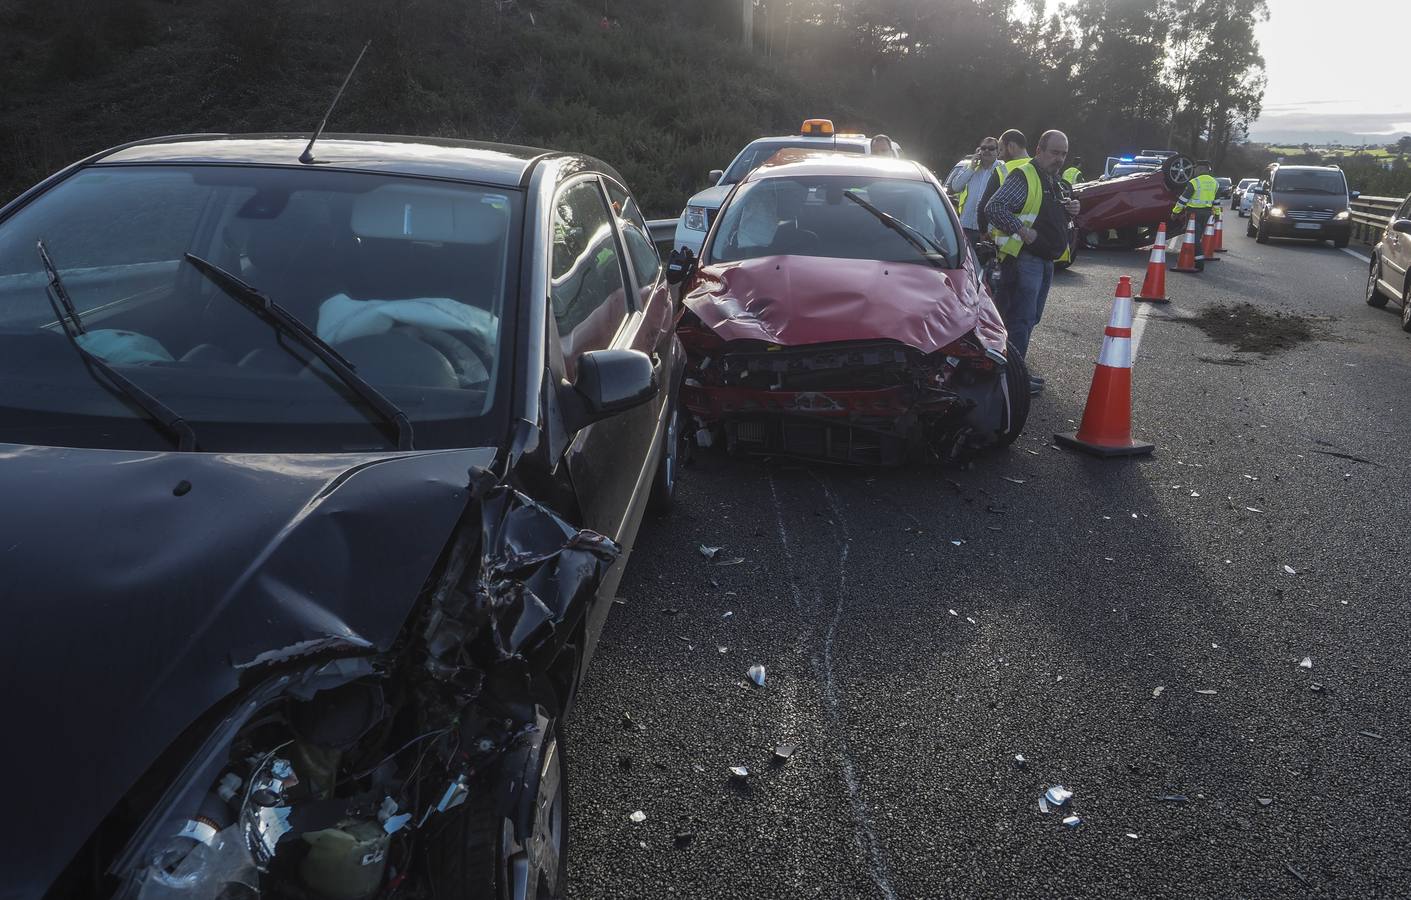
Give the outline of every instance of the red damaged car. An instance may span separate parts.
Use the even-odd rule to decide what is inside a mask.
[[[909,460],[944,461],[1013,442],[1023,428],[1029,409],[1028,374],[979,275],[955,214],[934,175],[913,161],[785,152],[753,172],[728,196],[703,245],[700,260],[680,251],[673,253],[668,278],[682,285],[684,310],[677,330],[688,357],[680,401],[696,422],[699,444],[722,440],[731,452],[793,456],[864,465],[897,465]]]
[[[1081,211],[1075,220],[1076,238],[1080,245],[1090,248],[1132,248],[1150,243],[1154,238],[1159,224],[1167,221],[1169,234],[1184,227],[1184,220],[1174,220],[1170,211],[1193,176],[1195,165],[1188,157],[1175,155],[1166,157],[1158,164],[1142,170],[1077,185],[1071,194],[1080,201]],[[1114,172],[1122,172],[1124,168],[1119,166]]]

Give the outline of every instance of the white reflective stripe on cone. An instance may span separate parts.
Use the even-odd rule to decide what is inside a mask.
[[[1114,297],[1109,327],[1123,329],[1130,329],[1132,325],[1134,314],[1133,299],[1129,297]]]
[[[1105,336],[1103,344],[1098,361],[1098,365],[1113,368],[1130,369],[1132,366],[1131,337],[1117,337]]]

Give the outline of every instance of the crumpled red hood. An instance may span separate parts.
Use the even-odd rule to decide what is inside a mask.
[[[1007,333],[987,290],[976,286],[969,267],[945,271],[926,264],[782,255],[704,266],[683,304],[723,340],[760,340],[786,346],[861,340],[893,339],[927,353],[941,349],[973,331],[985,346],[1005,353]]]

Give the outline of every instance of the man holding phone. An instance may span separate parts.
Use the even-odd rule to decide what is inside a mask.
[[[1005,164],[998,160],[999,143],[996,137],[986,137],[976,149],[968,164],[959,168],[952,173],[946,186],[951,193],[957,195],[957,204],[963,230],[973,246],[984,237],[978,218],[981,206],[980,198],[983,197],[992,178],[997,177],[1002,181],[1005,171]]]

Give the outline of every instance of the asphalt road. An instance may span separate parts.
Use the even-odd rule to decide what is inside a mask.
[[[1056,281],[1030,359],[1049,382],[1018,445],[964,469],[853,470],[703,455],[683,476],[677,511],[645,525],[566,738],[570,767],[572,897],[1411,896],[1411,591],[1406,574],[1411,558],[1411,337],[1399,331],[1396,312],[1363,304],[1365,264],[1324,244],[1256,244],[1230,215],[1226,254],[1199,276],[1169,274],[1170,306],[1148,309],[1135,369],[1135,433],[1158,447],[1150,459],[1103,461],[1053,447],[1052,433],[1072,429],[1081,412],[1118,275],[1142,279],[1145,253],[1089,253]],[[1235,330],[1294,332],[1266,354],[1239,351],[1191,323],[1202,311],[1213,328],[1241,301],[1281,318]],[[1067,810],[1043,815],[1037,800],[1053,784],[1074,792]],[[706,561],[698,545],[722,546],[726,566]],[[798,745],[787,763],[770,762],[776,744]],[[754,663],[768,668],[762,689],[745,681]],[[727,771],[741,764],[752,773],[741,783]]]

